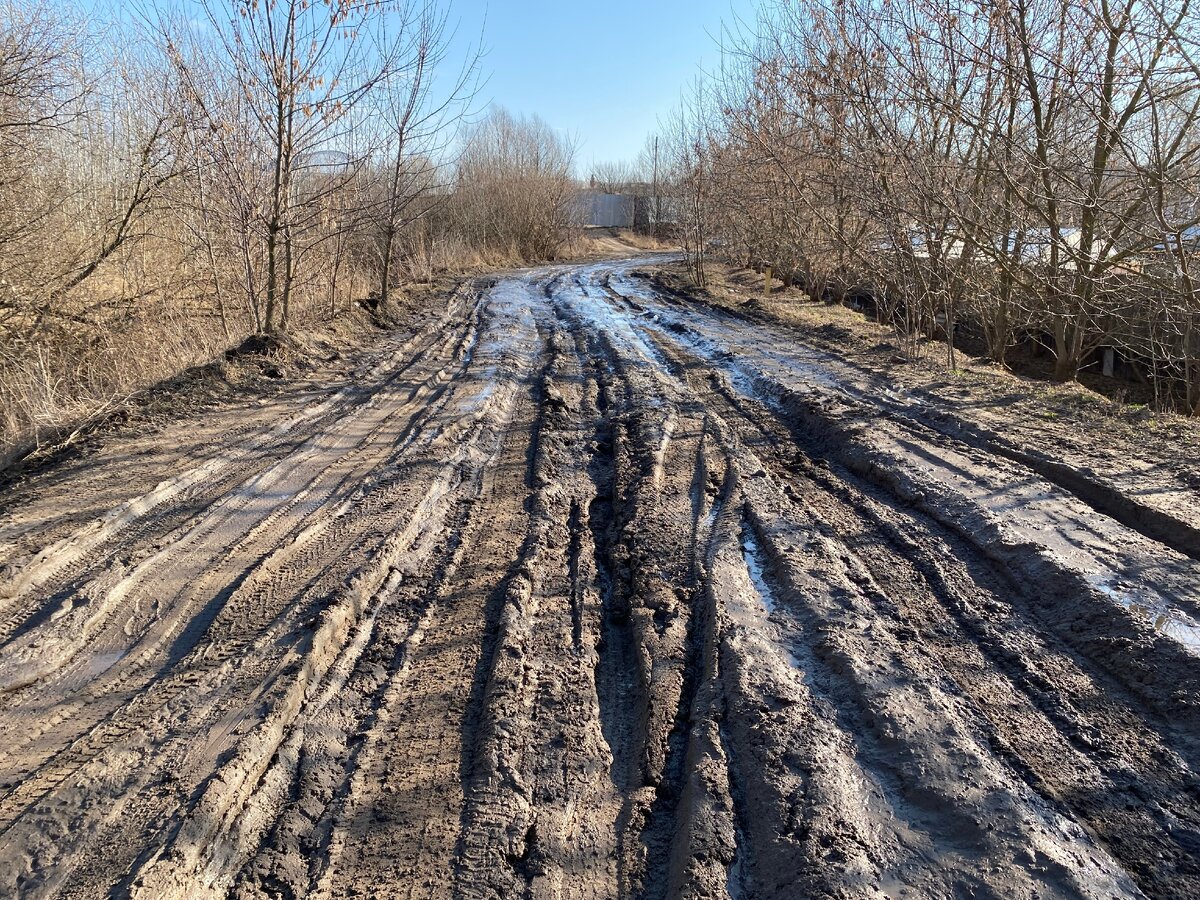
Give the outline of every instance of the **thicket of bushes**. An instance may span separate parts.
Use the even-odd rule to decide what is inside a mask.
[[[543,123],[497,111],[481,119],[475,103],[478,55],[449,59],[447,17],[432,0],[401,2],[201,0],[176,7],[162,0],[105,23],[50,0],[11,0],[0,8],[0,465],[41,438],[144,385],[206,358],[256,332],[277,332],[335,314],[363,301],[386,302],[395,286],[441,270],[549,258],[567,237],[573,147]]]
[[[1043,341],[1054,354],[1056,378],[1073,380],[1097,347],[1115,347],[1151,380],[1163,405],[1200,413],[1200,18],[1190,0],[937,0],[786,0],[767,5],[757,27],[727,36],[727,53],[716,76],[701,85],[665,133],[693,272],[702,281],[705,247],[717,237],[723,252],[794,278],[819,298],[869,293],[906,336],[942,334],[963,322],[977,331],[999,363],[1019,339]]]

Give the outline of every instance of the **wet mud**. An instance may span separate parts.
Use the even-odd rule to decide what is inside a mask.
[[[1053,447],[1020,450],[1002,435],[893,396],[795,338],[665,293],[635,273],[652,259],[541,269],[462,289],[410,333],[393,335],[362,362],[271,401],[179,425],[154,441],[113,441],[84,464],[40,474],[2,500],[0,528],[0,895],[37,897],[358,897],[401,898],[1200,897],[1200,573],[1189,523],[1103,479],[1053,467]]]

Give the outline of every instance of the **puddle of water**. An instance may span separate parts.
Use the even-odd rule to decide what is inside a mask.
[[[739,849],[727,871],[726,891],[729,900],[742,900],[746,895],[744,884],[743,863],[741,854]]]
[[[761,552],[755,540],[750,534],[746,533],[742,538],[743,557],[750,577],[768,614],[773,613],[778,607],[772,591],[764,577],[764,569],[761,559]]]
[[[753,612],[760,619],[768,619],[778,609],[778,603],[772,589],[766,580],[762,552],[750,531],[745,531],[742,536],[741,545],[743,560],[750,580],[759,600],[759,608]],[[807,684],[809,676],[801,661],[787,644],[777,636],[774,642],[791,667],[801,673]]]
[[[111,668],[125,656],[125,651],[94,654],[88,661],[84,669],[84,676],[90,680],[103,674]]]
[[[755,400],[759,399],[758,391],[756,390],[752,376],[739,364],[734,364],[730,369],[730,382],[734,389],[742,396],[748,399]]]
[[[1200,655],[1200,625],[1177,609],[1165,608],[1160,604],[1147,603],[1144,597],[1140,597],[1123,586],[1110,575],[1094,574],[1086,577],[1090,585],[1116,602],[1134,615],[1150,623],[1156,631],[1176,641],[1193,654]]]

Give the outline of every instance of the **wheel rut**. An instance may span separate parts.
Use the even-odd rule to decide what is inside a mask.
[[[462,292],[406,336],[390,337],[349,371],[222,426],[220,447],[147,448],[142,481],[124,463],[38,477],[0,522],[0,547],[8,558],[0,590],[0,894],[36,897],[768,898],[929,896],[1084,897],[1193,896],[1200,893],[1200,655],[1138,611],[1154,603],[1184,624],[1200,607],[1195,556],[1157,525],[977,433],[869,392],[811,346],[764,345],[752,320],[697,311],[630,274],[654,259],[538,268]]]

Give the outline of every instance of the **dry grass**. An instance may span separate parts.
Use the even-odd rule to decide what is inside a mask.
[[[62,441],[66,434],[110,413],[139,390],[219,354],[226,344],[223,332],[210,322],[156,310],[122,326],[77,336],[58,336],[19,348],[6,348],[0,362],[0,467],[46,443]]]
[[[565,259],[584,259],[617,257],[635,252],[664,252],[677,250],[678,246],[637,232],[630,229],[616,228],[593,229],[589,228],[572,236],[561,255]]]
[[[674,267],[663,270],[663,275],[677,288],[702,295],[713,304],[737,312],[804,329],[846,328],[871,337],[874,342],[887,339],[895,333],[891,328],[877,323],[849,307],[814,300],[800,288],[783,286],[778,279],[772,279],[771,290],[767,293],[764,274],[748,268],[710,264],[708,270],[708,287],[699,293],[691,286],[683,267]]]
[[[253,317],[233,293],[234,275],[227,276],[225,291],[227,315],[223,325],[208,278],[167,242],[144,241],[135,252],[115,259],[55,306],[54,317],[39,325],[32,315],[9,324],[8,330],[0,330],[0,468],[48,444],[58,444],[125,407],[141,392],[190,368],[219,358],[227,348],[238,345],[253,329]],[[330,302],[327,278],[309,279],[293,300],[293,325],[307,329],[350,305],[348,293],[336,304]],[[349,272],[342,279],[348,291],[356,288]]]
[[[5,468],[26,457],[43,461],[114,426],[155,427],[164,421],[232,399],[264,396],[283,388],[290,378],[356,352],[385,328],[378,316],[357,305],[320,320],[315,315],[284,339],[270,342],[263,351],[241,349],[246,334],[227,342],[221,328],[206,327],[200,322],[177,321],[174,328],[142,322],[141,327],[120,333],[109,333],[104,351],[97,348],[73,356],[43,347],[12,366],[6,359],[0,369],[0,388],[4,417],[0,422],[0,482]],[[444,279],[396,297],[396,318],[403,318],[405,310],[431,303],[452,284]]]

